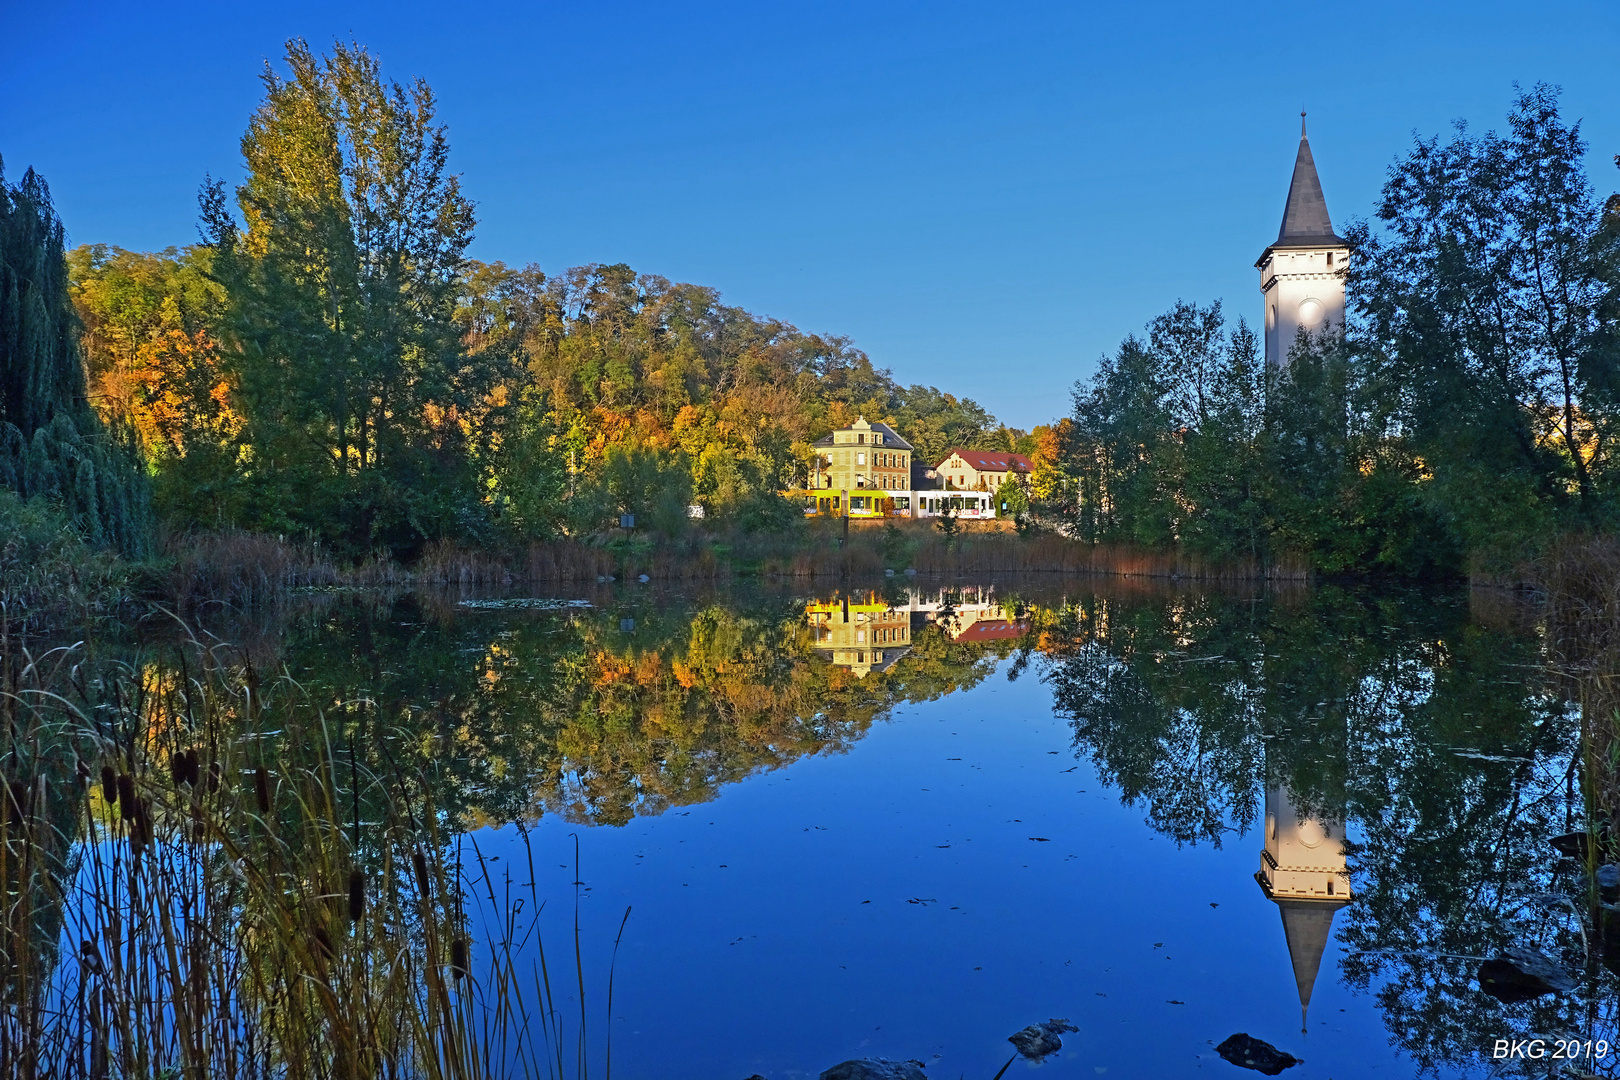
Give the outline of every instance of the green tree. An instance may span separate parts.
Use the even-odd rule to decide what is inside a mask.
[[[1390,423],[1404,432],[1434,478],[1423,490],[1476,557],[1512,563],[1561,525],[1604,521],[1612,505],[1617,376],[1614,332],[1618,236],[1601,227],[1602,212],[1584,170],[1585,145],[1578,127],[1561,119],[1556,89],[1540,84],[1516,98],[1506,133],[1472,136],[1462,124],[1450,142],[1422,138],[1392,169],[1377,212],[1384,231],[1357,231],[1358,259],[1349,279],[1350,295],[1362,317],[1354,328]]]
[[[1023,482],[1009,475],[999,486],[994,496],[998,517],[1021,519],[1028,512],[1030,501]]]
[[[260,527],[310,529],[355,554],[383,546],[407,553],[431,537],[456,534],[484,510],[472,466],[479,415],[503,373],[495,363],[471,363],[455,315],[465,249],[472,236],[473,210],[448,167],[448,144],[431,90],[420,80],[407,87],[383,81],[378,62],[361,48],[335,45],[332,57],[316,57],[302,40],[287,45],[288,78],[267,67],[263,77],[265,96],[241,143],[248,178],[235,190],[242,226],[229,215],[223,183],[208,183],[203,194],[203,224],[230,307],[223,329],[246,418],[243,489],[236,516]]]
[[[150,496],[130,438],[109,436],[90,408],[78,343],[79,325],[71,302],[62,223],[56,217],[45,182],[30,169],[17,186],[7,184],[0,168],[0,484],[23,496],[59,502],[80,534],[94,545],[109,545],[130,556],[144,554],[150,542]]]

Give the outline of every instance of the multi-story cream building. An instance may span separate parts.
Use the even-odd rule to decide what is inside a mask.
[[[911,511],[911,470],[914,447],[885,423],[869,423],[862,416],[850,427],[839,429],[814,444],[816,455],[808,477],[810,492],[816,504],[807,511],[864,516]]]
[[[1274,368],[1285,365],[1300,330],[1318,333],[1328,329],[1343,330],[1345,311],[1345,274],[1351,253],[1347,242],[1334,233],[1305,129],[1302,112],[1302,131],[1283,219],[1277,240],[1266,248],[1257,262],[1264,299],[1265,354],[1268,365]]]

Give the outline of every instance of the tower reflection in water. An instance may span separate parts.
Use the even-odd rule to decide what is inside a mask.
[[[1261,854],[1261,869],[1255,876],[1264,894],[1278,906],[1301,1005],[1302,1032],[1315,983],[1332,929],[1335,912],[1353,900],[1347,868],[1343,822],[1322,813],[1308,813],[1295,805],[1291,791],[1280,782],[1267,787],[1264,848]]]

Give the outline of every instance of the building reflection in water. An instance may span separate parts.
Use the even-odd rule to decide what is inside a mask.
[[[820,656],[862,678],[873,671],[885,671],[911,650],[914,631],[936,623],[953,643],[982,642],[1019,637],[1030,629],[1028,616],[1015,616],[994,600],[991,588],[973,588],[929,595],[913,591],[902,601],[891,603],[871,591],[807,604],[807,618],[814,633],[814,648]]]
[[[871,593],[863,600],[847,597],[810,604],[806,613],[813,631],[816,652],[832,663],[849,669],[860,679],[873,671],[885,671],[910,650],[912,631],[910,612],[903,608],[894,607]]]
[[[1286,786],[1278,782],[1267,789],[1265,821],[1265,845],[1261,855],[1261,869],[1255,876],[1265,895],[1278,905],[1298,991],[1303,1027],[1312,992],[1331,933],[1335,912],[1352,900],[1345,850],[1343,821],[1306,814],[1297,809]]]

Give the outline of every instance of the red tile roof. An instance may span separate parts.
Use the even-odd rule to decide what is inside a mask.
[[[958,455],[969,465],[980,471],[1033,472],[1033,464],[1027,456],[1012,453],[956,447],[951,449],[935,468],[943,468],[952,455]]]

